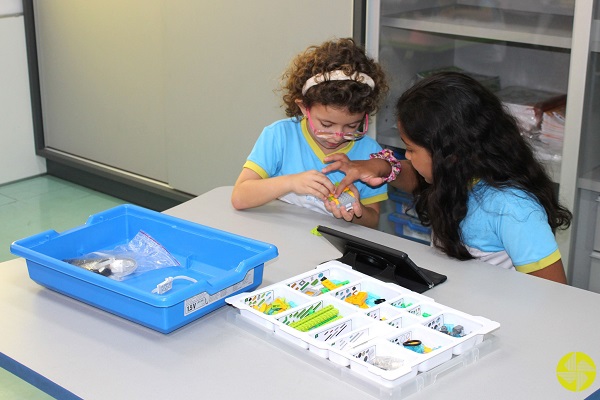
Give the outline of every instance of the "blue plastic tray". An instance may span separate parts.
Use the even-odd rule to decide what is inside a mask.
[[[224,298],[243,291],[252,291],[262,283],[264,263],[278,255],[278,249],[273,245],[240,236],[166,215],[133,205],[122,205],[91,216],[85,224],[62,233],[51,230],[14,242],[11,246],[11,252],[26,259],[30,278],[43,286],[161,332],[168,333],[224,305]],[[125,280],[118,281],[67,263],[61,260],[76,258],[95,251],[110,250],[131,240],[140,230],[144,231],[170,252],[179,261],[180,266],[151,270]],[[186,280],[174,280],[172,289],[162,294],[151,293],[165,278],[182,275],[195,279],[196,283]]]

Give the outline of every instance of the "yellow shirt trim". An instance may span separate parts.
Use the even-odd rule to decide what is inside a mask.
[[[557,248],[553,253],[546,257],[534,263],[531,263],[519,266],[515,266],[517,271],[525,273],[529,273],[541,270],[558,261],[561,257],[559,250]]]
[[[301,128],[304,136],[307,142],[317,157],[324,163],[324,159],[327,155],[324,153],[315,140],[311,135],[308,129],[307,120],[305,117],[301,122]],[[366,205],[380,202],[388,199],[387,193],[383,193],[378,195],[370,197],[366,199],[362,198],[360,200],[361,204]],[[328,155],[340,153],[347,154],[353,147],[355,142],[350,140],[345,146]]]
[[[307,122],[305,117],[301,122],[301,127],[303,135],[311,148],[317,157],[324,163],[323,159],[327,156],[322,150],[308,131]],[[243,166],[244,167],[252,170],[258,174],[264,179],[269,178],[269,176],[264,169],[257,164],[251,161],[247,161]],[[346,154],[352,149],[354,145],[354,141],[349,141],[345,146],[341,148],[330,154],[342,153]]]
[[[244,163],[243,168],[247,168],[257,173],[260,177],[264,179],[269,178],[269,176],[264,169],[257,164],[249,160]]]
[[[360,199],[361,204],[366,205],[375,203],[387,200],[388,199],[388,195],[387,193],[383,193],[376,196],[370,197],[366,199]]]
[[[327,156],[319,146],[308,130],[307,119],[303,118],[301,122],[301,126],[302,132],[307,142],[317,157],[324,163],[323,159]],[[349,141],[345,146],[327,155],[340,153],[347,154],[351,150],[354,145],[354,141]]]

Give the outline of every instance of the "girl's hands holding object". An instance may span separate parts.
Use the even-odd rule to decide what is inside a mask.
[[[345,205],[335,201],[331,201],[327,199],[324,202],[326,209],[333,214],[333,216],[339,219],[343,219],[348,222],[352,222],[354,217],[361,218],[363,214],[363,210],[362,206],[360,202],[360,196],[358,191],[354,185],[350,184],[348,188],[353,193],[355,201],[351,204],[351,208],[346,209]],[[341,183],[339,186],[335,187],[336,190],[341,187]],[[329,192],[334,194],[334,191]],[[342,192],[345,189],[341,189]]]
[[[292,191],[293,192],[300,195],[311,195],[316,197],[325,202],[330,194],[335,192],[335,186],[325,174],[315,170],[311,170],[287,176],[290,180]]]

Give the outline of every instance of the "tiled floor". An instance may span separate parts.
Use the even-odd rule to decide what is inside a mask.
[[[122,200],[50,176],[46,175],[0,186],[0,262],[15,258],[10,252],[9,245],[14,241],[50,229],[60,232],[85,223],[90,215],[124,203]]]
[[[91,214],[96,213],[126,202],[121,200],[50,176],[46,175],[0,186],[0,263],[17,257],[10,253],[10,244],[16,240],[51,229],[61,232],[67,229],[83,224]],[[0,368],[0,400],[25,399],[51,399],[51,397],[7,371]]]

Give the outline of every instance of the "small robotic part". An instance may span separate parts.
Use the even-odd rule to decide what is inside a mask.
[[[460,325],[445,324],[440,327],[440,332],[454,337],[462,337],[466,335],[464,331],[464,326]]]
[[[328,200],[334,202],[339,209],[343,205],[348,212],[353,209],[352,205],[356,200],[356,199],[352,191],[347,187],[340,195],[337,199],[333,194],[329,194]]]
[[[125,257],[109,257],[107,258],[96,258],[68,259],[64,261],[76,266],[86,269],[90,271],[107,277],[110,276],[119,279],[134,272],[137,267],[137,262],[133,259]]]

